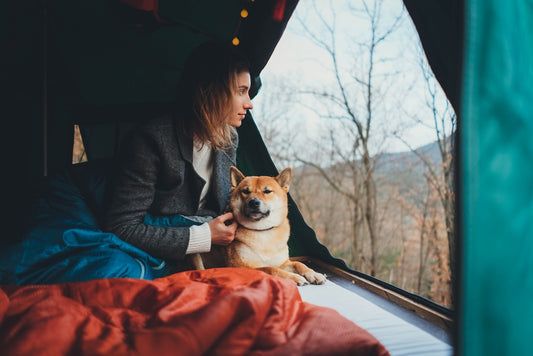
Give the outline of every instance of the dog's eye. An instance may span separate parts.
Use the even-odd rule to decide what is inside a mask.
[[[242,191],[242,193],[246,195],[250,194],[250,192],[249,188],[244,188]]]
[[[268,194],[272,193],[272,190],[271,190],[267,188],[266,187],[263,191],[263,193]]]

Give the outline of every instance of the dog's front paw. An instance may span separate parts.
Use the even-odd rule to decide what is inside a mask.
[[[299,286],[301,286],[309,284],[308,280],[302,276],[297,274],[291,273],[291,279]]]
[[[318,273],[314,271],[309,271],[304,274],[305,279],[310,283],[313,284],[324,284],[326,281],[326,277],[324,274]]]

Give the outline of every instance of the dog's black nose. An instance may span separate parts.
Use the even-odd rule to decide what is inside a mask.
[[[249,208],[254,209],[260,208],[259,207],[261,203],[258,199],[254,198],[255,199],[251,199],[248,203]]]

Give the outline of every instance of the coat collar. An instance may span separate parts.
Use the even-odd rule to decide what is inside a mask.
[[[236,148],[238,144],[238,135],[235,140],[235,145],[227,150],[215,150],[213,157],[212,186],[210,188],[214,196],[219,211],[222,212],[226,206],[228,200],[231,187],[230,174],[230,166],[236,166]],[[192,165],[193,155],[193,140],[184,135],[178,127],[178,125],[174,124],[174,128],[180,151],[183,159]],[[198,175],[198,179],[203,181]]]
[[[214,197],[218,205],[219,211],[223,211],[228,203],[229,195],[231,190],[230,169],[231,166],[236,166],[236,150],[235,146],[227,150],[215,150],[214,154],[212,180]]]

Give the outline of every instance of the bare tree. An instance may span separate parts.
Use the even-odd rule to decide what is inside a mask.
[[[374,112],[379,101],[376,97],[378,90],[375,80],[378,73],[377,68],[384,58],[378,58],[378,49],[399,26],[401,14],[391,23],[384,24],[382,16],[382,0],[375,1],[362,1],[362,8],[351,8],[352,15],[364,18],[367,22],[368,37],[357,45],[360,49],[358,56],[363,64],[363,69],[357,72],[353,70],[347,71],[340,64],[340,51],[337,45],[336,15],[333,9],[329,18],[314,6],[315,13],[321,24],[321,29],[312,29],[307,26],[305,21],[301,21],[301,25],[307,37],[326,52],[330,59],[330,69],[334,77],[332,88],[310,89],[304,93],[328,102],[329,109],[321,115],[329,121],[333,131],[331,148],[336,160],[328,163],[338,162],[337,175],[331,175],[331,169],[324,169],[322,164],[299,157],[300,161],[315,168],[329,184],[332,189],[346,197],[351,206],[352,236],[352,253],[359,269],[366,265],[371,275],[375,275],[378,264],[378,225],[376,220],[377,210],[377,190],[374,177],[375,164],[380,154],[371,153],[374,127]],[[364,240],[363,231],[367,234],[370,245],[369,262],[362,253]],[[339,140],[339,132],[345,132],[345,137]],[[379,146],[375,138],[374,147]]]
[[[306,72],[318,85],[305,86],[301,77],[293,76],[290,72],[274,84],[279,95],[270,97],[265,111],[256,116],[254,108],[254,116],[265,119],[259,125],[271,154],[277,164],[294,166],[291,193],[306,220],[315,230],[319,239],[335,256],[343,259],[353,268],[398,285],[413,292],[439,300],[446,300],[447,266],[439,268],[447,258],[447,247],[443,242],[443,213],[434,197],[436,193],[436,183],[442,183],[443,170],[424,151],[412,149],[414,153],[425,158],[431,169],[409,154],[402,157],[386,154],[383,148],[388,130],[392,130],[397,120],[405,127],[412,115],[401,105],[411,92],[418,89],[405,72],[398,72],[398,68],[406,64],[402,57],[392,60],[389,44],[395,40],[400,22],[407,17],[405,10],[391,14],[390,9],[382,10],[391,3],[382,0],[366,0],[337,16],[332,5],[338,6],[337,1],[324,11],[322,2],[312,3],[294,18],[300,26],[299,33],[322,50],[322,58],[313,52],[319,66],[316,72]],[[346,32],[339,30],[345,14],[364,19],[367,26],[357,33],[357,38],[345,41]],[[442,109],[436,87],[427,86],[435,108],[431,114],[436,124]],[[441,152],[448,152],[446,130],[442,129],[436,135],[444,140]],[[316,27],[306,14],[317,18],[322,27]],[[321,123],[318,136],[310,127]],[[407,90],[393,90],[400,81]],[[400,198],[404,199],[410,210],[401,207]],[[417,55],[402,46],[408,56]],[[383,163],[388,159],[393,159],[386,168]],[[302,134],[309,127],[310,137]],[[270,85],[274,83],[271,79],[264,82]],[[389,165],[398,165],[394,170]],[[427,121],[420,119],[417,124]]]
[[[456,124],[456,115],[449,102],[438,95],[441,93],[439,85],[436,80],[423,55],[420,55],[420,68],[426,88],[426,98],[425,103],[431,118],[430,128],[435,132],[438,151],[438,158],[436,162],[430,155],[422,150],[413,148],[408,142],[397,136],[423,163],[427,167],[426,178],[428,183],[437,193],[444,212],[448,249],[448,260],[451,282],[455,282],[455,241],[456,237],[455,230],[455,200],[453,176],[454,176],[455,143],[454,136]],[[424,120],[414,116],[416,122],[420,125],[428,125]]]

